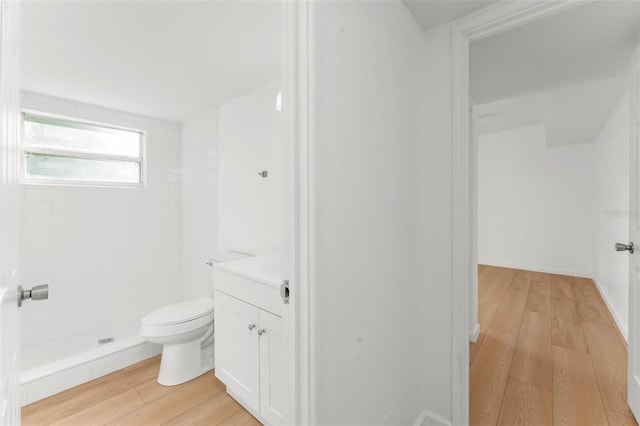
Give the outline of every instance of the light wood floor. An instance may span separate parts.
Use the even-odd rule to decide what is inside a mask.
[[[470,425],[637,425],[626,402],[627,358],[626,345],[593,282],[588,279],[479,265],[478,299],[479,317],[481,333],[476,343],[470,344]]]
[[[70,425],[77,426],[100,425],[240,425],[252,426],[261,424],[225,392],[225,386],[210,372],[182,385],[171,387],[160,386],[156,381],[160,360],[158,356],[126,368],[24,407],[22,411],[22,424],[26,426],[35,425]]]

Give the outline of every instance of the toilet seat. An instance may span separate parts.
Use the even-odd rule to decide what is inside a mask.
[[[213,312],[213,299],[206,297],[202,297],[197,299],[171,304],[155,310],[144,316],[141,321],[143,326],[165,326],[179,324],[196,320]]]
[[[213,300],[208,297],[200,297],[202,298],[177,303],[160,308],[151,312],[142,318],[140,334],[144,337],[156,338],[161,337],[167,337],[191,332],[212,323],[213,319]]]
[[[176,324],[162,325],[149,325],[141,324],[140,336],[147,338],[154,338],[175,336],[193,331],[207,325],[211,325],[214,317],[212,311],[211,313],[191,321],[184,322]]]

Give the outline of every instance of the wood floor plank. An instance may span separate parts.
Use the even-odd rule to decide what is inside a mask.
[[[223,392],[225,388],[223,384],[215,378],[213,372],[209,372],[189,382],[191,386],[183,387],[175,391],[137,409],[107,424],[110,425],[121,425],[125,426],[136,425],[148,425],[152,424],[157,425],[166,422],[219,392]]]
[[[577,350],[584,352],[588,352],[588,347],[584,333],[578,308],[575,300],[564,298],[552,298],[552,343],[555,345]]]
[[[49,397],[26,406],[21,409],[22,423],[29,422],[33,420],[35,425],[39,422],[49,423],[63,418],[57,415],[57,419],[50,421],[47,417],[48,412],[53,406],[53,411],[64,410],[66,404],[76,396],[91,392],[97,388],[99,388],[101,383],[107,384],[111,381],[123,375],[122,371],[117,371],[87,383],[80,385],[61,393],[53,395]]]
[[[139,385],[135,388],[138,393],[145,403],[149,403],[154,401],[160,398],[173,392],[178,389],[188,386],[188,383],[170,387],[161,385],[157,382],[157,378],[154,377],[153,379]]]
[[[580,426],[596,425],[600,426],[608,424],[599,391],[598,385],[589,354],[558,346],[553,346],[553,423],[557,426],[571,425]]]
[[[598,382],[604,405],[606,409],[627,416],[633,416],[627,403],[627,351],[619,340],[615,329],[584,323],[584,330],[589,346],[594,369]]]
[[[498,419],[516,342],[516,336],[489,328],[483,343],[477,353],[473,362],[470,367],[470,423],[474,425],[495,425]]]
[[[517,335],[519,331],[522,318],[525,308],[529,291],[530,281],[530,275],[519,274],[514,276],[508,289],[494,317],[490,327],[493,329]]]
[[[205,425],[216,424],[230,419],[255,425],[255,419],[246,417],[247,412],[224,391],[225,387],[211,372],[178,386],[166,387],[157,384],[157,374],[161,357],[155,357],[48,398],[23,408],[22,424],[42,426],[61,425],[78,426],[116,424],[136,425],[161,424],[165,422],[172,424],[200,424]],[[149,402],[145,402],[137,390],[142,389]],[[246,414],[239,414],[240,410]]]
[[[159,362],[151,362],[131,369],[125,374],[122,369],[116,372],[66,391],[25,407],[22,409],[23,425],[37,425],[50,424],[70,416],[86,408],[127,391],[142,383],[154,379],[158,374]]]
[[[551,287],[552,293],[552,298],[557,298],[576,299],[572,289],[573,285],[573,277],[561,275],[554,274],[550,274]]]
[[[481,298],[487,288],[491,285],[498,275],[502,273],[502,268],[500,268],[489,266],[485,266],[478,274],[478,298]]]
[[[629,417],[628,416],[624,416],[618,413],[610,411],[606,412],[609,423],[609,425],[614,426],[638,426],[638,424],[633,416]]]
[[[127,414],[132,411],[144,405],[144,401],[140,398],[135,390],[132,389],[119,395],[115,396],[93,406],[87,408],[52,424],[52,426],[79,426],[97,424],[105,424]]]
[[[480,327],[480,333],[476,342],[470,342],[470,347],[469,362],[472,363],[475,356],[486,335],[487,331],[489,328],[492,320],[499,306],[495,304],[478,304],[478,319]]]
[[[191,408],[178,416],[174,417],[164,424],[168,426],[199,425],[216,425],[230,417],[239,411],[244,409],[238,403],[225,392],[219,392]]]
[[[552,391],[553,378],[552,369],[551,321],[549,316],[527,310],[524,315],[511,368],[510,376],[533,385]]]
[[[606,327],[615,327],[609,318],[606,307],[599,297],[598,292],[592,280],[584,278],[574,278],[573,290],[575,295],[582,321]]]
[[[527,425],[531,426],[552,425],[552,395],[551,391],[537,387],[528,383],[523,382],[513,378],[509,378],[507,385],[498,423],[499,426]]]
[[[497,268],[497,275],[487,284],[487,288],[479,298],[479,303],[500,304],[510,285],[516,271],[512,269],[502,268]]]
[[[233,415],[219,424],[225,426],[262,426],[262,424],[257,420],[249,413],[246,411],[242,410]]]
[[[525,310],[536,312],[551,316],[551,280],[549,274],[539,273],[535,273],[532,278],[530,286],[530,289]]]
[[[527,278],[530,281],[533,277],[536,272],[527,270],[517,269],[515,271],[515,275],[513,276],[519,276]]]

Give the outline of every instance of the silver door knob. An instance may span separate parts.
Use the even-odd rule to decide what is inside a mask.
[[[264,329],[260,329],[259,328],[258,333],[260,336],[265,333],[266,333],[266,330]]]
[[[249,326],[248,324],[248,328],[250,331],[253,330],[256,326],[256,324],[250,324]]]
[[[631,254],[634,253],[634,243],[632,242],[628,244],[620,243],[616,243],[615,246],[616,251],[629,251]]]
[[[28,299],[37,300],[47,300],[49,292],[49,286],[46,284],[36,286],[28,290],[24,290],[22,286],[18,286],[18,306],[21,307],[24,300]]]

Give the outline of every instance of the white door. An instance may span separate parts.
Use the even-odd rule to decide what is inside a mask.
[[[226,384],[228,393],[240,399],[255,411],[259,413],[259,350],[258,327],[259,321],[258,308],[217,291],[214,298],[215,304],[214,314],[215,318],[215,356],[216,364],[215,375]]]
[[[630,81],[629,90],[630,114],[630,207],[631,211],[629,227],[630,239],[640,249],[640,193],[640,93],[640,48],[635,54],[631,62],[629,72]],[[628,359],[628,403],[636,419],[640,419],[640,288],[640,253],[636,252],[630,255],[629,296],[630,301],[629,312]]]
[[[0,6],[0,173],[0,426],[20,424],[19,374],[19,331],[20,327],[17,303],[18,267],[18,222],[17,209],[18,199],[17,186],[19,118],[19,95],[17,73],[17,2],[1,1]]]
[[[260,310],[259,314],[260,366],[260,414],[271,425],[285,424],[286,402],[286,375],[284,351],[285,341],[283,337],[283,319],[265,311]]]

